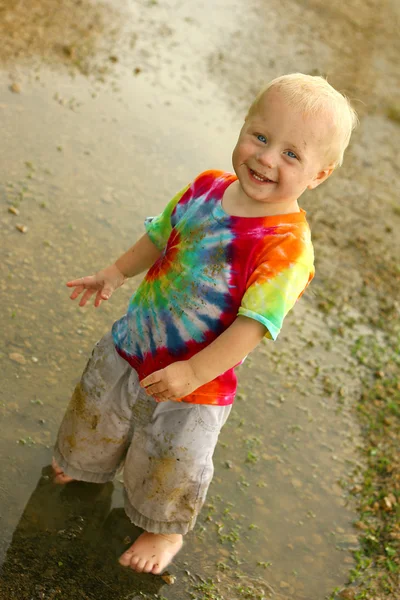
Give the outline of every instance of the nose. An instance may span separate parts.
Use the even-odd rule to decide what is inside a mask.
[[[272,149],[270,148],[265,148],[257,155],[257,159],[260,164],[267,167],[272,168],[274,167],[276,163],[276,159],[274,157],[274,153]]]

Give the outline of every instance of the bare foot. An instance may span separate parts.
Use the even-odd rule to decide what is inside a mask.
[[[55,458],[53,456],[52,462],[52,466],[55,477],[54,478],[55,483],[61,484],[65,484],[73,481],[75,480],[71,477],[65,475],[64,471],[60,468],[56,462]]]
[[[140,572],[158,574],[162,573],[182,547],[183,543],[182,535],[178,534],[158,534],[143,532],[131,547],[122,554],[119,560],[120,564],[124,566],[129,566],[135,571]]]

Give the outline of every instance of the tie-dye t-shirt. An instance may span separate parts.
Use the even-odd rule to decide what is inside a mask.
[[[267,217],[241,217],[228,215],[222,206],[222,199],[225,189],[237,179],[235,175],[219,171],[208,171],[199,175],[194,181],[175,196],[160,215],[147,219],[145,223],[147,234],[162,254],[150,269],[130,301],[127,314],[113,325],[113,337],[117,351],[138,373],[140,379],[176,361],[188,359],[211,343],[241,315],[257,320],[265,326],[267,337],[276,340],[285,316],[295,303],[313,277],[313,250],[309,229],[304,212]],[[225,405],[233,403],[237,383],[233,368],[181,399],[190,403]]]

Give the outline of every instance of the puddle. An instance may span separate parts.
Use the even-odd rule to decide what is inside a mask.
[[[95,342],[124,311],[137,279],[124,286],[106,306],[81,309],[69,301],[65,281],[107,264],[138,239],[144,218],[161,210],[167,200],[198,173],[210,167],[230,169],[230,156],[240,124],[242,110],[262,79],[289,70],[334,69],[339,78],[341,43],[336,46],[320,23],[329,18],[345,38],[365,41],[374,26],[374,64],[391,71],[391,50],[381,51],[382,28],[372,24],[373,8],[363,4],[362,20],[356,24],[357,1],[351,9],[318,3],[247,3],[233,2],[229,11],[225,2],[131,1],[119,13],[113,3],[38,1],[28,3],[1,2],[0,113],[3,140],[0,165],[1,250],[0,279],[3,309],[0,315],[2,383],[0,409],[3,424],[0,448],[1,599],[8,600],[175,598],[275,598],[279,600],[320,600],[346,581],[357,539],[351,523],[357,518],[339,483],[358,465],[359,431],[349,408],[360,387],[356,364],[347,350],[332,342],[332,323],[317,308],[316,295],[323,284],[332,255],[322,247],[320,262],[322,277],[292,313],[278,343],[261,344],[241,369],[239,394],[231,418],[222,433],[215,457],[216,474],[198,524],[171,569],[178,581],[169,587],[159,578],[134,574],[118,567],[116,559],[137,532],[124,516],[120,481],[105,486],[75,485],[64,489],[53,485],[48,477],[52,443],[69,398]],[[348,170],[328,188],[327,211],[330,216],[338,205],[335,187],[350,193],[350,178],[363,162],[359,152],[368,123],[356,138]],[[360,67],[348,44],[345,63],[353,67],[342,80],[363,96],[366,67],[355,81],[351,74]],[[322,220],[313,199],[304,201],[312,223]],[[390,132],[369,122],[374,136]],[[351,193],[360,193],[361,174]],[[259,60],[260,47],[268,55]],[[7,212],[12,205],[19,214]]]

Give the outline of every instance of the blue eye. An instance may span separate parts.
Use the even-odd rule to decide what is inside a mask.
[[[263,143],[267,143],[267,140],[265,136],[261,134],[257,134],[257,139]]]
[[[287,155],[291,158],[297,159],[297,155],[291,151],[287,151]]]

